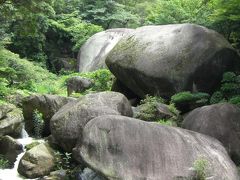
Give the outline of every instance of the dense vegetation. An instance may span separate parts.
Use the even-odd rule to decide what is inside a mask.
[[[26,96],[36,93],[45,94],[55,94],[63,96],[67,96],[67,90],[66,83],[68,79],[75,76],[79,76],[91,79],[94,83],[90,88],[80,93],[71,94],[75,98],[92,92],[107,91],[111,90],[114,77],[107,68],[87,73],[79,73],[75,72],[76,60],[79,49],[86,41],[89,37],[98,32],[112,28],[135,28],[146,25],[158,25],[184,23],[193,23],[202,25],[215,30],[222,34],[232,45],[240,53],[240,0],[150,0],[148,1],[142,0],[26,0],[22,1],[12,0],[0,0],[0,105],[5,102],[17,105],[21,105],[21,99]],[[194,93],[187,91],[176,94],[167,100],[161,98],[148,95],[140,101],[135,118],[147,121],[153,121],[161,124],[175,126],[180,126],[182,122],[182,114],[201,106],[223,102],[228,102],[240,106],[240,75],[235,72],[225,72],[218,90],[212,94],[200,92]],[[65,169],[72,170],[71,153],[56,151],[57,163],[55,169]],[[42,133],[44,126],[43,116],[37,109],[33,115],[34,132],[35,138],[42,138]],[[207,162],[203,159],[198,159],[193,166],[197,173],[198,179],[205,179]],[[9,167],[9,162],[4,157],[0,155],[0,170]],[[26,147],[27,151],[39,143],[33,143]],[[68,62],[69,66],[65,67],[64,62]]]

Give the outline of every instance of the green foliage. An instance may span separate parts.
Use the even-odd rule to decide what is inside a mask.
[[[171,120],[159,119],[161,120],[157,120],[157,124],[158,123],[162,125],[171,126],[177,126],[176,122],[175,122]]]
[[[82,13],[81,14],[84,20],[88,21],[94,24],[97,24],[101,26],[105,29],[113,28],[114,26],[121,27],[128,27],[135,24],[138,24],[139,18],[139,16],[131,12],[125,5],[120,3],[115,0],[103,0],[93,1],[83,0],[83,2],[81,8]]]
[[[210,104],[214,104],[224,101],[224,99],[223,94],[219,91],[215,91],[217,92],[214,92],[210,99]]]
[[[184,23],[188,23],[207,24],[208,18],[212,11],[212,7],[211,6],[207,6],[202,0],[169,0],[167,1],[157,0],[157,2],[153,4],[152,5],[148,10],[148,19],[151,23],[156,24],[169,24]]]
[[[71,39],[72,45],[72,49],[74,52],[78,52],[80,48],[87,39],[94,34],[103,30],[101,26],[93,25],[93,24],[82,21],[76,12],[74,12],[70,14],[65,14],[57,15],[55,19],[50,19],[49,22],[50,29],[54,32],[60,34],[58,35],[60,39],[57,40],[57,44],[65,46],[64,45],[61,39],[62,39],[66,38]]]
[[[147,121],[156,121],[160,118],[157,115],[157,105],[158,103],[162,103],[165,101],[160,97],[156,97],[148,95],[146,95],[145,99],[141,100],[139,108],[139,112],[136,117],[137,118]]]
[[[196,172],[196,179],[199,180],[205,180],[207,177],[208,161],[207,160],[203,158],[201,158],[197,159],[194,163],[194,169]]]
[[[147,121],[153,121],[158,122],[162,124],[171,125],[169,124],[174,125],[179,124],[180,118],[180,113],[176,108],[174,104],[166,105],[167,110],[166,111],[167,114],[164,114],[164,115],[159,112],[158,107],[160,104],[164,104],[165,100],[160,97],[155,97],[147,95],[146,95],[145,99],[141,100],[140,105],[141,106],[138,106],[139,111],[136,115],[136,119],[137,118]]]
[[[42,112],[41,114],[38,110],[34,110],[33,115],[33,132],[35,137],[38,138],[42,138],[43,129],[45,124],[44,122]]]
[[[212,27],[216,29],[221,33],[232,43],[235,48],[240,49],[240,35],[239,31],[240,25],[240,1],[238,0],[227,0],[229,1],[221,0],[213,0],[211,1],[215,2],[214,10],[210,17],[211,23],[212,23]]]
[[[112,86],[113,80],[113,76],[109,70],[105,69],[100,69],[92,72],[82,73],[73,73],[68,75],[62,76],[59,82],[62,82],[63,85],[65,85],[68,79],[75,76],[79,76],[91,79],[92,81],[93,79],[93,86],[89,89],[82,93],[85,94],[92,92],[110,91]]]
[[[146,95],[144,99],[141,100],[140,104],[147,104],[151,105],[155,103],[164,103],[165,101],[163,98],[155,96]]]
[[[228,102],[232,104],[238,105],[240,108],[240,95],[236,96],[232,96],[234,97],[230,98]]]
[[[10,163],[9,162],[4,156],[0,154],[0,169],[6,169],[10,167]]]
[[[55,170],[59,170],[63,169],[68,171],[68,173],[70,172],[72,168],[71,164],[72,158],[72,154],[67,152],[61,153],[63,152],[57,151],[55,151],[54,154],[55,154],[56,162]]]
[[[21,94],[37,93],[60,94],[64,94],[65,90],[61,89],[60,85],[57,80],[59,79],[57,76],[42,68],[39,64],[28,61],[29,60],[19,58],[19,56],[5,49],[1,49],[0,52],[0,99],[7,99],[7,96],[11,94],[19,94],[19,90]]]
[[[235,73],[231,72],[226,72],[223,74],[223,78],[221,82],[221,86],[219,91],[214,92],[212,96],[211,95],[210,103],[213,104],[219,103],[222,102],[228,102],[233,104],[240,105],[239,101],[240,87],[240,78]]]

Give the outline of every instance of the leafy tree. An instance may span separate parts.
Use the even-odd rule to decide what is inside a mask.
[[[207,17],[211,14],[212,8],[212,6],[207,6],[204,2],[203,4],[203,0],[157,0],[157,3],[151,5],[153,6],[148,9],[149,16],[148,14],[148,19],[151,23],[156,24],[167,24],[184,23],[188,23],[207,24]]]
[[[214,28],[224,35],[234,46],[236,48],[240,49],[240,31],[239,33],[240,25],[240,0],[227,0],[229,1],[223,0],[216,0],[211,3],[214,3],[215,7],[215,8],[210,18],[212,25],[213,29]]]
[[[104,29],[108,29],[114,27],[114,26],[123,27],[129,27],[131,23],[132,24],[137,23],[139,17],[135,14],[131,13],[131,11],[128,11],[125,5],[121,4],[116,1],[112,0],[99,0],[95,1],[91,0],[83,0],[83,2],[81,6],[81,11],[82,11],[81,15],[83,19],[95,24],[103,26]]]

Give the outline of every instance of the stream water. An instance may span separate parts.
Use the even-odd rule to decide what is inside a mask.
[[[23,145],[24,151],[24,152],[23,152],[17,156],[17,158],[14,164],[14,167],[11,169],[0,169],[0,180],[19,180],[26,179],[20,175],[19,174],[17,170],[19,162],[20,162],[20,160],[24,154],[25,153],[25,146],[33,142],[34,139],[28,136],[27,132],[23,129],[22,132],[21,139],[17,139],[17,141]]]

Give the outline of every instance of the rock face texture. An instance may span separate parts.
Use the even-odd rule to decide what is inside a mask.
[[[23,152],[23,146],[14,139],[12,137],[8,136],[0,136],[0,154],[4,155],[8,160],[13,167],[14,163],[15,162],[18,155]]]
[[[28,178],[35,178],[44,176],[49,174],[53,168],[54,166],[54,155],[53,151],[48,145],[44,144],[39,144],[41,145],[38,145],[26,152],[20,161],[18,168],[18,172],[22,175]]]
[[[108,179],[113,180],[113,179],[130,180],[136,179],[163,180],[171,180],[180,178],[188,178],[192,172],[192,168],[195,162],[202,158],[207,161],[207,165],[206,169],[207,177],[211,177],[212,180],[226,179],[239,180],[236,167],[229,157],[225,149],[216,139],[197,133],[178,128],[160,125],[156,123],[150,123],[131,118],[120,116],[109,115],[95,118],[90,121],[85,127],[83,133],[83,139],[82,143],[74,148],[73,152],[75,159],[84,161],[87,165],[101,174]]]
[[[26,130],[29,134],[32,134],[33,132],[33,125],[34,127],[33,120],[33,114],[35,110],[37,110],[41,113],[42,113],[45,124],[44,131],[44,136],[48,136],[50,133],[50,129],[49,124],[50,120],[55,113],[63,106],[69,102],[75,101],[75,99],[74,98],[70,98],[54,95],[31,95],[33,96],[26,97],[23,102],[23,113],[25,122],[25,126]]]
[[[88,168],[85,168],[81,174],[80,173],[77,179],[78,180],[107,180],[107,179],[101,176],[92,170]]]
[[[224,146],[228,152],[232,159],[236,164],[240,164],[240,110],[237,106],[225,103],[217,104],[198,108],[189,113],[184,119],[182,127],[190,130],[194,131],[211,136],[219,140]]]
[[[51,128],[51,132],[53,136],[64,150],[71,152],[72,148],[74,147],[76,143],[81,137],[82,130],[86,123],[92,119],[99,116],[104,115],[109,115],[107,114],[115,115],[132,116],[133,113],[130,104],[125,96],[119,93],[113,92],[100,92],[102,93],[89,94],[78,99],[78,101],[76,102],[69,103],[61,108],[52,118],[50,124]]]
[[[7,135],[9,135],[15,137],[20,137],[23,126],[23,118],[22,111],[14,106],[12,105],[1,105],[0,108],[0,136]]]
[[[119,28],[121,29],[111,29],[101,32],[98,33],[94,35],[90,38],[88,40],[81,48],[78,55],[78,71],[81,72],[88,72],[107,67],[105,66],[105,60],[108,54],[123,36],[133,30],[129,29]]]
[[[67,92],[69,97],[73,92],[75,92],[80,93],[89,88],[93,85],[93,81],[91,79],[85,78],[78,76],[74,76],[76,77],[72,77],[67,80]]]
[[[159,95],[163,97],[169,97],[177,92],[194,89],[198,91],[211,93],[213,92],[221,80],[223,72],[228,71],[233,71],[237,68],[239,68],[239,57],[237,53],[225,39],[221,35],[214,31],[201,26],[190,24],[174,24],[176,25],[148,26],[138,28],[134,31],[128,33],[124,36],[107,56],[106,63],[111,72],[122,82],[136,94],[141,97],[147,94],[155,95]]]

